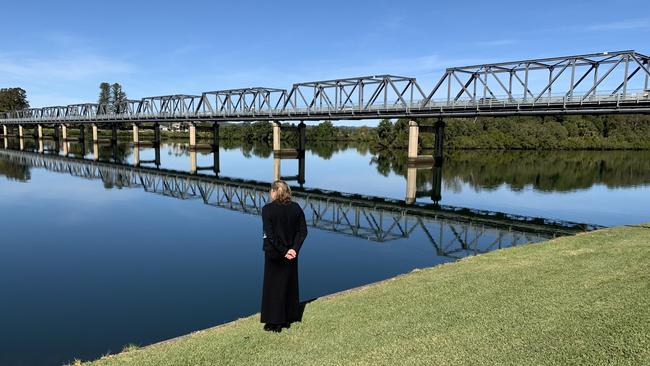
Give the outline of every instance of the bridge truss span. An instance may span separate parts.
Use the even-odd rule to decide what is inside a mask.
[[[581,114],[650,113],[650,57],[632,50],[494,63],[448,68],[431,89],[422,87],[415,78],[390,75],[377,75],[297,83],[288,89],[260,87],[220,90],[194,95],[182,94],[144,98],[126,101],[115,107],[90,103],[19,110],[0,114],[0,124],[35,124],[125,122],[156,122],[160,123],[209,121],[214,122],[245,121],[367,119],[388,118],[461,117],[491,116]]]

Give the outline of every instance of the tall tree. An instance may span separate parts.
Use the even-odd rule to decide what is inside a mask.
[[[127,98],[126,93],[122,90],[122,86],[118,83],[111,84],[111,100],[113,108],[116,113],[123,113],[123,102],[125,102]]]
[[[26,92],[24,89],[17,87],[12,88],[4,88],[0,89],[0,112],[5,112],[15,110],[19,110],[29,108],[29,102],[27,101]]]
[[[106,82],[102,82],[99,87],[100,87],[100,92],[98,102],[99,106],[104,105],[104,109],[100,109],[102,114],[103,113],[108,113],[112,111],[111,104],[110,105],[111,99],[111,88],[110,84]]]

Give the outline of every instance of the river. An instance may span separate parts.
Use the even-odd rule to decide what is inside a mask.
[[[330,143],[308,144],[303,162],[297,159],[275,160],[268,144],[223,143],[216,156],[208,149],[192,152],[185,143],[165,142],[158,151],[151,147],[114,146],[66,145],[65,152],[51,141],[39,146],[32,141],[10,141],[5,150],[0,143],[0,199],[2,210],[0,252],[0,365],[59,365],[77,358],[85,360],[120,351],[127,344],[145,345],[243,317],[258,312],[262,277],[261,224],[257,209],[264,204],[269,184],[277,174],[288,178],[309,219],[309,237],[300,256],[301,299],[307,300],[466,256],[604,226],[638,223],[650,220],[650,151],[449,151],[441,169],[430,167],[409,172],[404,151],[380,151],[367,146]],[[411,203],[409,196],[416,192],[416,202]]]

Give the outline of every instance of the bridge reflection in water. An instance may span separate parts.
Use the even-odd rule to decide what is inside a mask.
[[[352,236],[380,243],[407,238],[415,235],[429,241],[437,255],[458,258],[531,242],[536,242],[562,235],[569,235],[597,228],[597,226],[495,212],[434,204],[417,203],[410,197],[403,201],[371,196],[304,188],[304,155],[298,158],[300,173],[295,178],[301,186],[293,188],[295,200],[303,207],[309,226],[338,234]],[[102,180],[106,185],[133,188],[140,188],[147,192],[184,200],[195,199],[212,206],[253,215],[261,215],[261,209],[268,200],[269,183],[201,174],[196,163],[196,151],[190,151],[191,173],[160,168],[160,149],[156,148],[155,159],[151,162],[155,166],[142,166],[146,162],[138,160],[139,152],[134,152],[134,165],[108,161],[100,161],[97,147],[93,147],[93,159],[84,159],[84,152],[74,157],[67,146],[63,148],[63,156],[59,155],[58,146],[47,150],[40,143],[37,147],[38,151],[27,151],[22,140],[17,145],[20,150],[12,150],[5,138],[5,149],[0,151],[0,158],[14,164],[33,167],[93,180]],[[415,175],[409,170],[407,182],[407,192],[415,192]],[[275,178],[279,177],[279,157],[274,158]],[[441,167],[434,167],[434,178],[441,179]],[[218,173],[218,156],[217,152],[214,166],[209,168]],[[433,188],[433,194],[439,194],[439,189]]]

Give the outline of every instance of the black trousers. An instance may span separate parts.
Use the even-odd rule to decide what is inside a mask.
[[[265,255],[264,274],[261,313],[261,323],[277,324],[290,323],[299,320],[299,294],[298,271],[298,258],[291,260],[285,258],[273,249],[264,250]]]

